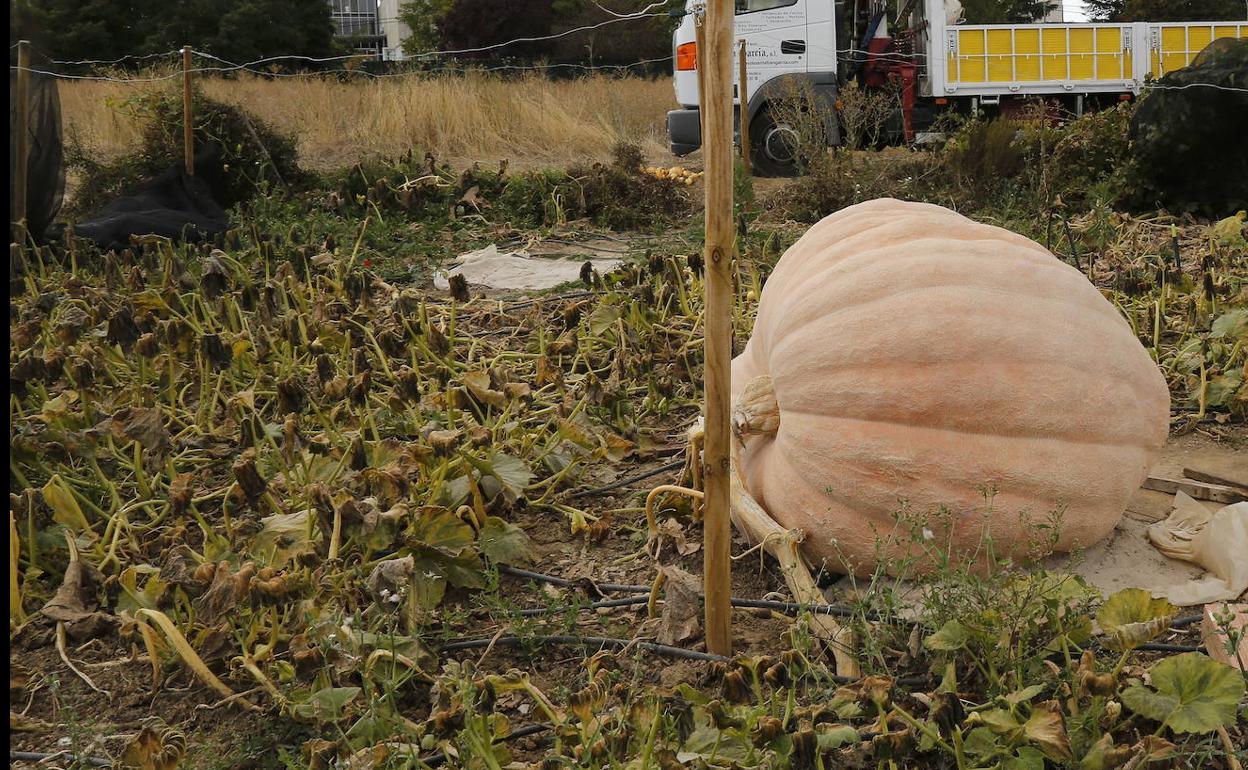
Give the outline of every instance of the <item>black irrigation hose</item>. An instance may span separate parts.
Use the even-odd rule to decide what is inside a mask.
[[[499,564],[498,568],[500,573],[550,584],[561,587],[579,587],[580,582],[552,576]],[[601,592],[642,593],[648,593],[652,590],[650,586],[605,583],[599,583],[589,579],[588,583]]]
[[[508,636],[452,641],[442,646],[439,651],[444,652],[500,646],[514,646],[529,643],[606,648],[611,647],[619,649],[636,648],[676,658],[723,663],[731,662],[734,658],[643,641],[591,636],[539,635],[530,637]],[[895,684],[900,687],[913,687],[925,685],[930,681],[927,676],[913,676],[896,679]],[[832,680],[839,684],[850,684],[859,680],[853,678],[833,675]]]
[[[20,761],[39,762],[51,758],[62,758],[77,763],[95,767],[113,767],[113,762],[107,758],[74,755],[66,752],[51,753],[18,751],[10,750],[10,761]]]
[[[829,604],[808,604],[732,597],[731,602],[732,606],[742,608],[769,609],[784,613],[795,613],[808,612],[819,615],[832,615],[851,618],[857,614],[852,608]],[[498,570],[502,573],[563,587],[578,587],[578,582],[526,570],[500,565]],[[648,593],[652,590],[650,586],[603,583],[598,583],[591,580],[590,584],[601,592]],[[618,600],[617,603],[599,602],[592,604],[587,608],[622,606],[642,601],[635,602]],[[521,611],[523,616],[540,615],[548,611],[544,607]]]
[[[552,730],[553,726],[549,724],[534,724],[516,730],[493,741],[494,744],[502,743]],[[429,767],[439,767],[445,764],[448,759],[445,753],[440,752],[418,761]]]
[[[595,609],[645,604],[649,602],[649,596],[633,596],[623,598],[598,601],[576,608],[577,610],[584,609]],[[559,610],[546,607],[522,609],[515,614],[520,617],[535,617],[550,614]]]
[[[529,643],[606,648],[610,647],[619,648],[634,647],[670,657],[713,662],[730,662],[733,658],[677,647],[642,641],[591,636],[540,635],[530,637],[510,636],[452,641],[442,646],[439,651],[444,652],[499,646],[513,646]]]
[[[1181,616],[1174,619],[1170,624],[1170,628],[1181,628],[1200,622],[1204,616],[1198,614],[1195,615]]]
[[[624,478],[603,486],[575,492],[568,496],[568,499],[574,499],[601,494],[647,479],[665,472],[683,467],[686,463],[683,457],[681,460],[673,461],[654,469],[632,476]]]

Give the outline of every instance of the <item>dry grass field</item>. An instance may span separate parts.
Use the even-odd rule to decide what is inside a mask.
[[[670,80],[597,76],[556,82],[537,75],[508,79],[484,73],[471,73],[461,76],[421,76],[344,81],[326,78],[267,79],[253,76],[202,79],[196,82],[209,97],[241,106],[279,130],[298,136],[301,162],[312,169],[349,165],[364,156],[393,154],[417,147],[449,160],[506,158],[521,166],[605,158],[613,144],[623,138],[641,145],[648,156],[665,154],[664,117],[674,104]],[[62,82],[60,90],[66,130],[96,156],[112,157],[138,148],[139,123],[127,110],[127,101],[146,88],[177,88],[177,80],[149,84],[125,84],[103,81]]]

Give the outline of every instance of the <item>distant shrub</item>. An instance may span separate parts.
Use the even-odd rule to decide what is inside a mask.
[[[194,98],[194,139],[197,151],[214,144],[220,148],[224,175],[213,184],[216,197],[226,207],[249,199],[272,186],[279,180],[292,185],[305,183],[308,178],[298,166],[295,138],[280,133],[240,108],[196,94]],[[73,210],[78,213],[92,212],[147,179],[183,161],[183,107],[180,94],[164,91],[139,95],[125,102],[120,108],[142,121],[142,139],[138,152],[108,161],[96,160],[71,140],[67,156],[67,166],[78,171],[80,183],[73,198]]]

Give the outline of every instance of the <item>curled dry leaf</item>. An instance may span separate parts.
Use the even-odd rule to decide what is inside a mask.
[[[697,636],[700,632],[701,599],[699,578],[676,566],[667,565],[658,567],[665,580],[665,600],[656,639],[663,644],[674,645]]]

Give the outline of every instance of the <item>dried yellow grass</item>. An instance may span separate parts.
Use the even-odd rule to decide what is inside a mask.
[[[196,82],[210,98],[238,105],[279,130],[296,136],[302,163],[315,169],[347,165],[369,155],[392,155],[413,148],[453,160],[490,160],[506,158],[521,166],[607,158],[612,145],[622,140],[640,144],[648,157],[666,157],[665,113],[675,105],[670,80],[597,76],[556,82],[537,75],[506,79],[485,73],[471,73],[461,76],[417,76],[350,81],[314,77],[271,80],[250,75],[235,79],[203,78]],[[134,149],[139,141],[139,124],[125,111],[125,101],[145,89],[178,88],[178,79],[154,84],[127,84],[103,81],[62,81],[60,91],[66,131],[94,154],[110,158]]]

